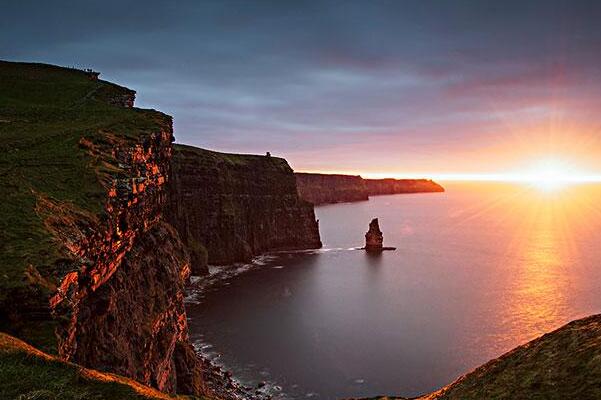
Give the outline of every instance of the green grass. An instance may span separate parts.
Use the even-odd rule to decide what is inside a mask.
[[[487,399],[493,400],[510,399],[546,400],[581,399],[601,399],[601,315],[596,315],[575,321],[517,348],[469,373],[430,398],[451,400],[458,399],[466,400]]]
[[[213,151],[186,145],[178,144],[174,145],[175,156],[184,156],[186,152],[195,154],[205,159],[207,163],[214,163],[212,164],[224,163],[228,166],[238,166],[242,167],[251,165],[258,163],[268,165],[273,168],[280,169],[284,171],[292,171],[286,160],[282,158],[273,156],[267,157],[263,155],[226,153]]]
[[[40,64],[0,62],[0,199],[0,314],[0,328],[2,328],[2,314],[16,303],[24,307],[36,307],[35,303],[47,298],[47,293],[60,279],[68,262],[66,255],[45,227],[35,207],[41,197],[51,199],[81,212],[96,215],[101,214],[106,196],[106,175],[120,173],[114,160],[90,156],[80,144],[82,137],[100,146],[107,141],[108,133],[121,140],[132,140],[147,132],[156,131],[170,123],[170,118],[156,111],[120,107],[109,104],[108,99],[128,93],[128,89],[99,80],[92,80],[82,71]],[[32,283],[25,272],[30,268],[38,272],[47,284]]]
[[[601,315],[594,315],[579,320],[573,321],[554,331],[546,334],[514,349],[503,355],[477,368],[436,392],[416,398],[416,400],[561,400],[571,399],[586,400],[601,399]],[[406,399],[399,397],[376,397],[377,400]]]
[[[52,356],[41,352],[23,342],[4,333],[0,333],[0,399],[37,400],[90,400],[113,399],[127,400],[134,399],[190,399],[184,396],[170,396],[126,378],[112,374],[108,374],[80,367],[74,364],[62,361]]]

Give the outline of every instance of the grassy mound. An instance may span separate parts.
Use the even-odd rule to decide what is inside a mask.
[[[62,361],[51,355],[42,352],[15,338],[0,332],[0,398],[5,399],[34,400],[90,400],[113,399],[127,400],[132,399],[189,399],[189,397],[168,395],[121,376],[95,371]]]
[[[436,393],[422,399],[538,399],[542,400],[563,399],[601,399],[601,315],[597,315],[574,321],[529,343],[518,347],[502,356],[487,363]]]
[[[571,322],[556,330],[516,348],[496,359],[492,360],[436,392],[418,398],[417,400],[558,400],[574,399],[585,400],[601,399],[601,315],[596,315]],[[380,400],[395,399],[403,399],[398,397],[379,397]]]

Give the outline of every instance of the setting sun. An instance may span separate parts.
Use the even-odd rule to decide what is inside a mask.
[[[575,171],[571,171],[568,163],[555,159],[546,159],[535,162],[531,170],[525,172],[525,174],[521,177],[518,176],[518,180],[526,182],[539,189],[546,192],[556,191],[568,185],[577,181],[579,174],[576,174]]]
[[[538,160],[526,166],[522,172],[517,172],[507,175],[505,180],[525,183],[537,188],[545,192],[553,192],[573,184],[592,182],[599,182],[600,176],[584,172],[573,163],[562,159],[553,157]]]

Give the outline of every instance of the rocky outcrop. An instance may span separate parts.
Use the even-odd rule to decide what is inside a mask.
[[[444,188],[434,181],[425,179],[365,179],[360,176],[332,174],[302,173],[295,173],[297,181],[298,191],[300,197],[316,205],[332,203],[362,201],[368,200],[369,196],[391,194],[436,192],[444,192]]]
[[[172,178],[169,184],[169,207],[167,213],[168,220],[178,231],[192,256],[192,263],[195,275],[205,273],[207,262],[213,264],[227,264],[247,260],[266,251],[317,248],[321,247],[319,232],[312,205],[300,199],[297,193],[294,173],[284,159],[268,156],[231,154],[220,153],[188,146],[176,145],[172,165]]]
[[[27,228],[25,237],[8,222],[15,217],[3,209],[0,220],[11,231],[9,246],[21,252],[21,256],[7,260],[0,304],[0,324],[28,340],[32,337],[20,326],[54,326],[55,350],[62,359],[103,371],[116,372],[163,391],[196,394],[204,393],[200,366],[189,343],[183,289],[191,270],[189,257],[175,230],[163,220],[162,214],[166,201],[166,183],[169,177],[173,137],[170,117],[154,111],[132,109],[133,91],[98,80],[91,80],[83,73],[44,65],[7,63],[0,65],[0,72],[10,75],[11,89],[25,95],[32,86],[49,91],[44,96],[36,91],[25,112],[41,124],[31,127],[28,119],[14,126],[2,127],[7,149],[1,149],[5,157],[13,151],[20,158],[12,162],[17,180],[8,182],[16,193],[11,199],[19,204],[18,212]],[[45,102],[57,93],[63,93],[74,97]],[[26,237],[36,234],[45,239],[40,245]],[[16,102],[11,109],[18,121],[20,103]],[[22,139],[34,136],[31,145]],[[45,161],[47,151],[53,157]]]
[[[415,193],[440,192],[444,192],[444,188],[434,181],[426,179],[396,179],[389,178],[385,179],[364,179],[369,196],[380,195]]]
[[[368,200],[368,192],[364,180],[359,176],[331,174],[305,173],[295,173],[298,191],[300,197],[305,200],[316,205],[328,203],[350,202]]]
[[[382,251],[383,247],[383,235],[379,227],[379,223],[377,218],[375,218],[370,222],[368,231],[365,235],[366,244],[365,245],[365,250],[373,252],[377,252]]]

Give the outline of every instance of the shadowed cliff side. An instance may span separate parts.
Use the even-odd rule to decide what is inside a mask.
[[[567,399],[592,400],[601,398],[601,315],[595,315],[578,320],[573,321],[556,330],[546,334],[514,349],[496,359],[492,360],[437,391],[417,398],[419,400],[480,400],[485,399],[522,400],[563,400]],[[401,397],[377,397],[377,399],[405,399]]]
[[[225,264],[249,260],[254,256],[267,251],[317,248],[321,247],[319,232],[312,205],[300,199],[297,193],[294,174],[286,160],[277,157],[220,153],[184,145],[175,145],[172,163],[172,179],[169,185],[170,205],[167,212],[168,221],[176,228],[191,254],[194,274],[205,274],[207,262],[213,264]]]
[[[0,328],[63,359],[105,371],[116,372],[167,392],[200,393],[204,391],[200,366],[188,341],[187,321],[183,304],[183,286],[190,273],[189,257],[177,234],[162,218],[173,140],[171,118],[157,111],[132,108],[136,92],[98,79],[94,74],[49,65],[0,62],[0,193],[3,200],[0,204]]]
[[[295,173],[297,182],[299,197],[316,205],[332,203],[361,201],[368,200],[370,196],[392,194],[439,192],[444,192],[444,188],[436,182],[426,179],[365,179],[357,175],[324,174],[312,173]]]
[[[368,191],[365,182],[361,176],[330,174],[304,173],[295,173],[299,196],[303,199],[316,205],[328,203],[351,202],[368,200]]]
[[[364,179],[369,196],[380,195],[398,194],[417,193],[440,192],[444,192],[444,188],[439,184],[431,180],[425,179],[396,179],[388,178],[386,179]]]

